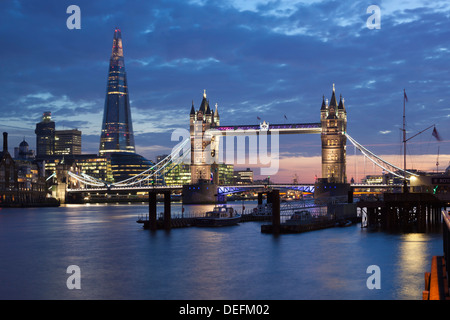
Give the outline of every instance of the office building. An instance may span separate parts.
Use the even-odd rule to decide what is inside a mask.
[[[109,155],[108,159],[110,160],[111,168],[113,179],[116,183],[135,176],[148,169],[154,164],[142,156],[134,153],[126,153],[114,152]]]
[[[245,169],[247,170],[242,170],[234,171],[234,183],[239,184],[252,184],[253,182],[253,171],[249,168]]]
[[[51,120],[51,111],[47,111],[43,113],[41,122],[37,123],[35,131],[36,137],[36,158],[42,158],[54,155],[55,137],[55,122]]]
[[[56,130],[55,135],[54,154],[59,155],[76,155],[81,154],[81,131],[76,129],[71,130]]]
[[[190,165],[186,163],[181,163],[167,169],[167,171],[162,174],[164,176],[164,180],[165,184],[169,186],[172,185],[186,185],[190,183],[191,178]]]

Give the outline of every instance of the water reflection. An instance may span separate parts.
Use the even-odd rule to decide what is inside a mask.
[[[58,299],[62,298],[85,299],[95,298],[99,299],[420,299],[423,288],[423,273],[428,271],[432,255],[440,254],[442,246],[440,234],[388,234],[381,232],[370,232],[357,226],[329,229],[299,234],[274,236],[260,233],[261,222],[248,222],[225,228],[186,228],[174,229],[169,232],[144,230],[135,220],[139,214],[148,213],[148,204],[109,205],[69,205],[58,208],[4,209],[0,210],[0,298]],[[65,286],[67,265],[79,265],[82,273],[82,291],[68,291]],[[366,268],[373,264],[379,265],[382,273],[382,290],[368,290]],[[185,207],[185,212],[209,210],[210,206],[183,206],[179,203],[172,203],[172,212],[179,215]],[[238,210],[242,210],[242,201],[229,204]],[[245,202],[246,209],[256,206],[256,202]],[[163,204],[158,204],[158,212],[163,211]]]
[[[398,279],[399,283],[398,287],[399,295],[405,299],[417,299],[418,294],[423,290],[423,283],[420,287],[418,279],[424,279],[424,272],[428,270],[428,266],[431,261],[429,261],[429,236],[423,233],[409,233],[401,236],[399,242],[397,267],[399,275]]]

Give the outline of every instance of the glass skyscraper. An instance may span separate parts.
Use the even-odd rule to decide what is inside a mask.
[[[122,152],[135,153],[135,147],[127,83],[122,44],[121,31],[116,28],[114,33],[112,51],[110,61],[105,102],[99,152],[100,156],[107,156],[113,153]]]

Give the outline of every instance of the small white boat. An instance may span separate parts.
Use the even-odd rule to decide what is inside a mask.
[[[233,208],[225,206],[217,206],[211,211],[206,212],[205,217],[200,217],[196,219],[196,226],[217,227],[224,226],[237,225],[240,221],[241,217]]]

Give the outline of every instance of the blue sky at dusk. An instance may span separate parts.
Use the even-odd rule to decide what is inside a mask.
[[[445,168],[450,160],[449,142],[450,138],[450,77],[448,69],[450,58],[450,2],[421,0],[391,1],[316,1],[266,0],[114,1],[35,1],[3,0],[0,12],[1,66],[0,79],[2,92],[0,96],[1,130],[9,132],[9,145],[12,150],[24,137],[35,150],[35,126],[44,111],[51,111],[58,130],[77,128],[83,132],[83,153],[98,153],[109,61],[114,29],[121,28],[137,153],[153,160],[160,154],[167,154],[177,142],[170,141],[171,134],[175,128],[188,128],[191,102],[198,108],[205,88],[211,105],[218,104],[222,125],[245,124],[259,124],[258,117],[271,123],[296,123],[319,122],[322,97],[330,99],[334,82],[338,96],[343,95],[348,115],[348,134],[380,156],[385,155],[401,166],[403,92],[405,88],[409,100],[406,106],[408,137],[434,124],[442,138],[441,142],[436,141],[429,130],[413,139],[408,145],[412,165],[432,170],[435,166],[437,150],[439,146],[441,169]],[[279,173],[289,175],[296,170],[291,167],[312,160],[316,163],[321,151],[319,135],[281,135],[280,155],[287,165]],[[73,3],[81,8],[81,30],[68,30],[66,8]],[[368,29],[366,23],[371,14],[365,12],[371,4],[381,7],[381,29]],[[348,144],[347,155],[353,155],[353,147]]]

